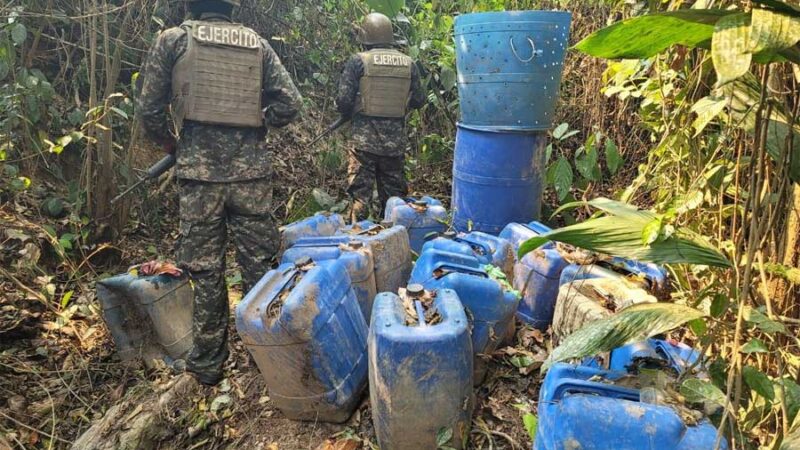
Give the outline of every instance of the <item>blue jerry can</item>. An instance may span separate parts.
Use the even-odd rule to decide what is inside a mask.
[[[520,320],[544,331],[552,322],[562,272],[568,264],[552,242],[540,248],[527,254],[515,265],[513,287],[523,295],[516,315]],[[539,222],[532,222],[526,225],[515,223],[510,224],[501,232],[500,236],[510,241],[517,252],[522,243],[536,236],[552,231],[552,229]]]
[[[451,289],[457,293],[471,320],[472,326],[472,346],[475,354],[474,369],[474,380],[476,384],[482,382],[485,376],[487,367],[483,355],[488,355],[495,351],[506,336],[513,323],[514,317],[519,301],[515,294],[504,290],[498,282],[490,278],[476,258],[471,256],[431,249],[423,253],[417,261],[411,276],[411,284],[420,284],[429,290]]]
[[[373,421],[380,448],[384,450],[413,450],[437,448],[437,435],[440,430],[453,430],[453,440],[446,445],[458,449],[463,449],[471,427],[471,415],[474,402],[472,390],[472,350],[467,317],[456,293],[452,290],[442,289],[434,293],[424,291],[421,286],[409,286],[408,291],[400,290],[403,297],[390,293],[379,294],[375,301],[369,339],[369,379]],[[418,318],[429,316],[431,307],[435,309],[441,319],[439,323],[431,324]],[[429,304],[427,314],[422,305],[422,301]],[[417,315],[408,315],[408,307]]]
[[[538,408],[539,420],[534,450],[567,450],[579,448],[585,450],[613,449],[618,450],[709,450],[713,448],[713,440],[716,436],[716,429],[707,422],[703,422],[696,426],[688,427],[671,407],[641,402],[639,390],[613,385],[614,381],[629,376],[624,372],[607,371],[590,367],[558,363],[549,370],[541,388]],[[703,446],[710,441],[711,446]],[[724,442],[722,448],[726,449]]]
[[[321,237],[334,235],[338,230],[346,225],[343,217],[338,214],[317,213],[313,216],[307,218],[280,228],[281,236],[281,251],[291,248],[299,239],[307,237]]]
[[[367,221],[341,229],[339,233],[346,238],[345,242],[354,239],[364,242],[369,248],[373,255],[375,271],[375,277],[377,292],[396,292],[407,283],[412,267],[412,256],[409,244],[409,234],[405,227],[385,222],[379,225]]]
[[[128,361],[140,356],[147,358],[158,356],[145,347],[152,345],[150,334],[154,335],[158,344],[171,359],[184,359],[191,349],[193,344],[192,333],[194,296],[188,277],[173,277],[168,275],[142,276],[123,274],[97,282],[97,293],[102,309],[102,313],[116,346],[118,353],[123,361]]]
[[[491,264],[501,269],[511,284],[513,278],[515,258],[515,250],[507,240],[481,232],[463,233],[447,232],[434,239],[426,242],[422,250],[422,254],[429,249],[434,249],[474,256],[482,264],[486,265]]]
[[[353,291],[347,268],[341,260],[308,263],[301,267],[286,263],[265,275],[245,297],[236,309],[236,325],[241,338],[256,362],[265,380],[275,405],[290,419],[341,423],[347,420],[357,406],[367,383],[368,359],[366,351],[368,328]]]
[[[371,250],[361,241],[355,240],[345,243],[340,242],[342,237],[333,237],[331,238],[308,238],[299,240],[295,245],[284,253],[281,262],[283,264],[296,264],[306,258],[310,258],[314,261],[341,260],[347,267],[356,296],[368,325],[371,315],[372,305],[377,292],[376,287],[374,261]]]
[[[609,369],[613,371],[627,371],[628,367],[638,362],[659,361],[664,365],[671,368],[678,374],[682,374],[691,367],[699,367],[698,362],[701,356],[698,351],[682,343],[656,339],[648,339],[648,340],[628,345],[615,349],[611,353],[609,363]]]
[[[443,233],[447,229],[448,215],[446,210],[439,201],[429,197],[425,196],[420,198],[408,198],[392,197],[387,202],[384,218],[385,221],[392,222],[396,225],[404,226],[408,231],[410,242],[411,250],[419,254],[425,242],[425,238],[432,233]]]
[[[559,284],[562,285],[575,281],[602,278],[615,278],[624,279],[639,287],[652,292],[656,292],[666,284],[666,278],[664,269],[652,264],[648,264],[616,258],[620,261],[625,261],[624,267],[610,264],[605,262],[597,264],[585,265],[570,264],[564,268],[561,274]]]

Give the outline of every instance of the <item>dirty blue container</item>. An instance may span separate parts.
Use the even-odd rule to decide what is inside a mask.
[[[453,197],[452,202],[454,226],[459,231],[479,231],[497,235],[508,223],[515,222],[526,223],[539,219],[545,172],[545,145],[548,137],[543,132],[534,134],[475,130],[459,123],[456,139],[453,172]]]
[[[590,265],[583,265],[571,264],[564,269],[559,280],[561,285],[575,281],[599,278],[626,278],[646,290],[657,292],[666,286],[666,273],[663,268],[652,264],[646,264],[619,258],[616,258],[617,263],[604,262]]]
[[[352,240],[346,243],[336,242],[336,238],[308,238],[300,240],[291,248],[284,253],[281,262],[283,264],[293,264],[308,258],[318,262],[332,260],[341,260],[347,268],[351,279],[352,285],[361,309],[368,324],[371,316],[372,305],[377,292],[376,287],[374,261],[371,250],[362,241]]]
[[[564,59],[569,42],[571,16],[570,12],[550,11],[508,11],[464,14],[455,18],[455,38],[461,120],[465,125],[478,129],[488,129],[512,131],[544,131],[552,126],[556,103],[558,99]]]
[[[363,241],[373,254],[376,286],[377,292],[396,292],[407,283],[413,264],[408,230],[403,226],[385,222],[379,225],[365,220],[353,226],[348,226],[341,229],[336,237],[348,242],[352,239]]]
[[[338,230],[346,225],[344,218],[338,214],[316,213],[318,214],[280,228],[281,238],[281,251],[291,248],[299,239],[307,237],[316,237],[331,236],[335,234]]]
[[[522,243],[536,236],[548,233],[553,230],[540,222],[534,221],[526,224],[513,222],[506,225],[498,236],[509,241],[517,253]],[[554,248],[555,246],[554,242],[549,242],[541,248]]]
[[[452,429],[454,438],[447,446],[461,450],[471,428],[471,417],[474,401],[472,391],[472,348],[467,317],[456,293],[452,290],[442,289],[437,292],[433,305],[442,317],[442,322],[434,325],[415,324],[407,325],[403,302],[397,294],[380,293],[375,301],[369,339],[369,382],[373,421],[380,448],[385,450],[437,449],[437,435],[440,429]]]
[[[472,256],[431,249],[422,254],[417,261],[411,276],[410,283],[419,284],[430,290],[451,289],[457,293],[472,322],[472,346],[475,354],[474,369],[474,382],[477,384],[483,381],[487,369],[484,355],[488,355],[496,350],[513,324],[514,317],[519,301],[515,294],[504,290],[498,282],[490,278],[476,258]]]
[[[420,198],[409,198],[392,197],[387,202],[384,218],[384,221],[405,227],[409,235],[411,250],[419,255],[428,235],[446,232],[449,215],[441,202],[430,197],[426,196]]]
[[[187,356],[193,345],[192,331],[194,295],[187,276],[173,277],[165,274],[153,276],[138,276],[130,274],[124,274],[102,280],[97,282],[97,295],[101,305],[102,313],[114,341],[121,360],[128,361],[140,357],[148,358],[159,357],[158,353],[162,352],[172,359],[181,359]]]
[[[480,232],[462,233],[449,232],[425,243],[421,253],[433,249],[473,256],[483,265],[494,265],[503,271],[509,281],[512,282],[514,264],[516,259],[514,249],[508,241],[499,237]]]
[[[627,371],[629,367],[638,361],[650,362],[657,366],[666,366],[671,368],[679,375],[693,367],[699,368],[700,352],[682,343],[656,339],[649,339],[644,341],[628,345],[615,349],[611,353],[609,363],[609,370],[616,371]]]
[[[558,363],[548,371],[541,388],[538,408],[539,421],[533,450],[569,450],[577,448],[588,450],[612,449],[619,450],[697,450],[713,448],[713,441],[716,437],[716,429],[707,422],[688,428],[678,414],[670,407],[647,403],[640,400],[640,391],[622,386],[615,386],[613,382],[627,376],[625,372],[607,371],[595,368]],[[727,445],[723,443],[722,448],[727,449]]]
[[[289,419],[340,423],[346,421],[355,409],[367,384],[368,361],[367,352],[368,328],[352,288],[346,265],[339,260],[307,264],[301,268],[291,264],[285,264],[265,275],[245,297],[236,309],[236,327],[244,343],[253,357],[266,382],[272,401]]]

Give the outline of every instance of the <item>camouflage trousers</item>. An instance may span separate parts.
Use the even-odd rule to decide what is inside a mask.
[[[187,360],[187,370],[201,376],[212,378],[221,375],[223,366],[229,355],[227,346],[228,332],[229,306],[225,276],[228,235],[232,237],[236,250],[236,260],[242,271],[244,293],[248,291],[267,272],[278,247],[279,240],[277,228],[271,214],[271,184],[267,178],[242,182],[217,183],[189,180],[180,180],[180,236],[178,244],[178,264],[188,271],[194,285],[193,348]]]
[[[350,155],[349,171],[349,184],[348,193],[353,201],[353,220],[366,220],[372,212],[373,217],[380,219],[383,215],[383,209],[391,196],[406,196],[408,189],[404,173],[405,156],[384,156],[357,150]],[[370,211],[372,206],[373,188],[377,185],[380,209],[376,211]]]

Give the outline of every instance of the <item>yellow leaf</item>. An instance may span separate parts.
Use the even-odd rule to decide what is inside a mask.
[[[752,59],[752,55],[749,51],[750,39],[750,28],[751,18],[749,13],[740,13],[723,17],[716,24],[712,42],[712,58],[718,77],[717,86],[721,86],[739,78],[748,72]]]

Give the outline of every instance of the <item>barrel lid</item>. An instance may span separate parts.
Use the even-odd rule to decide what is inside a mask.
[[[301,268],[310,264],[313,263],[313,259],[311,257],[307,256],[303,256],[295,260],[295,265],[297,268]]]
[[[409,285],[408,285],[406,290],[408,295],[415,298],[422,297],[420,296],[424,295],[425,291],[424,287],[420,284],[411,284]]]

